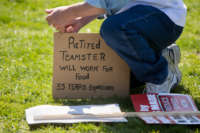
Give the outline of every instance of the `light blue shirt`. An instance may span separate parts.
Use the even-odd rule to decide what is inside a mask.
[[[112,15],[114,14],[127,4],[130,0],[85,0],[87,3],[98,8],[104,8],[106,10],[107,14],[108,15]]]
[[[170,19],[176,24],[180,26],[184,26],[185,24],[186,18],[186,14],[187,12],[185,4],[184,5],[183,0],[85,0],[87,3],[93,6],[98,8],[102,8],[106,10],[108,16],[116,13],[119,11],[121,12],[126,10],[134,6],[139,5],[145,5],[152,6],[159,9],[169,16]]]

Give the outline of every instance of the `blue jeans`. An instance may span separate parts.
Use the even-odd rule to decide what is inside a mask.
[[[168,46],[176,41],[180,35],[184,27],[177,26],[174,22],[169,19],[167,15],[158,9],[153,7],[149,6],[138,5],[138,6],[133,7],[126,11],[122,13],[110,16],[104,21],[101,27],[100,33],[105,42],[129,65],[133,74],[139,82],[147,82],[151,83],[160,84],[164,82],[168,74],[168,64],[165,58],[161,55],[161,51]]]

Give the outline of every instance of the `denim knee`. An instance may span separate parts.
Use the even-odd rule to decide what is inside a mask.
[[[101,34],[102,38],[107,37],[112,37],[114,35],[113,32],[120,32],[120,26],[116,21],[114,18],[114,16],[111,16],[105,20],[102,24],[100,30],[100,36]]]

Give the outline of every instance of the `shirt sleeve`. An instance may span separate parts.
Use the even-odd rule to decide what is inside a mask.
[[[106,10],[106,14],[109,15],[111,14],[111,10],[108,5],[109,4],[107,0],[85,0],[85,2],[86,2],[92,6],[96,7],[97,8],[102,8]]]
[[[107,8],[105,0],[85,0],[85,2],[86,2],[92,6],[99,8],[103,8],[106,9]]]

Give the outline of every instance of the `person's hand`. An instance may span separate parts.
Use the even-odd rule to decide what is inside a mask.
[[[82,18],[81,19],[76,21],[72,24],[65,27],[64,32],[63,29],[57,29],[58,31],[63,32],[71,33],[75,33],[79,32],[80,29],[85,25]]]
[[[88,4],[87,2],[80,2],[82,3],[77,3],[73,5],[67,6],[58,7],[53,9],[46,9],[46,13],[48,13],[48,15],[46,18],[48,24],[54,27],[59,31],[64,32],[77,32],[85,25],[98,16],[105,13],[105,9],[99,8],[97,8]]]
[[[59,7],[52,9],[46,9],[46,13],[48,13],[48,17],[47,15],[46,19],[49,25],[54,26],[55,28],[63,31],[65,28],[65,26],[69,25],[74,22],[72,21],[76,19],[71,15],[66,13],[67,10],[70,10],[68,6],[61,6],[63,7]]]
[[[79,30],[91,21],[97,17],[98,16],[88,16],[90,17],[86,17],[82,18],[80,17],[73,19],[75,20],[71,20],[71,24],[65,23],[63,22],[65,26],[59,26],[54,24],[51,26],[54,26],[58,31],[62,32],[71,33],[75,33],[79,32]],[[47,13],[50,13],[54,10],[50,9],[52,10],[46,10]]]
[[[91,17],[86,17],[82,18],[80,17],[75,19],[71,25],[66,26],[64,32],[71,33],[75,33],[79,32],[79,30],[91,21],[95,19],[97,16],[89,16]],[[63,32],[63,29],[56,29],[58,30],[62,32]]]

